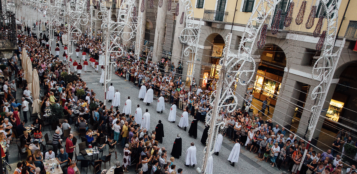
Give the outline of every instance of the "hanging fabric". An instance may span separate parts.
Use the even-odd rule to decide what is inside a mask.
[[[97,8],[99,11],[100,7],[100,2],[98,0],[97,4]]]
[[[161,8],[163,4],[163,0],[159,0],[159,7]]]
[[[152,9],[154,8],[154,1],[153,0],[149,0],[151,10]]]
[[[306,27],[307,29],[311,29],[313,27],[314,23],[314,21],[316,13],[316,6],[312,6],[310,14],[306,23]]]
[[[180,24],[183,24],[184,17],[184,13],[183,11],[180,19]]]
[[[177,3],[175,15],[178,16],[179,16],[179,3]]]
[[[303,24],[302,23],[304,19],[304,16],[307,2],[306,0],[302,2],[301,6],[295,21],[297,25]]]
[[[316,46],[316,51],[321,51],[322,48],[324,44],[326,35],[326,31],[323,31],[318,42]]]
[[[280,23],[282,10],[280,9],[278,9],[274,18],[273,24],[271,30],[272,30],[272,34],[274,35],[278,33],[278,31]]]
[[[294,2],[291,2],[289,5],[288,12],[287,10],[287,15],[285,19],[284,24],[285,27],[289,27],[292,21],[292,18],[294,6]]]
[[[259,40],[257,43],[257,47],[260,49],[264,48],[265,44],[265,43],[267,32],[268,25],[266,24],[264,24],[264,25],[261,32]]]
[[[87,0],[87,11],[90,11],[90,0]]]
[[[137,16],[137,10],[135,6],[133,8],[133,17],[136,18]]]
[[[168,6],[167,10],[170,11],[171,11],[172,1],[173,0],[168,0]]]
[[[320,15],[319,20],[313,33],[314,38],[315,37],[318,37],[320,34],[323,23],[323,19],[324,19],[322,15],[321,17]]]
[[[145,0],[142,0],[141,3],[141,7],[140,11],[143,12],[145,11]]]

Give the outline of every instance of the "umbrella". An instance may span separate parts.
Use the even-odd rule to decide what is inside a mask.
[[[26,78],[27,76],[26,81],[27,81],[29,90],[32,91],[31,88],[31,84],[29,83],[32,83],[32,63],[30,59],[28,58],[27,60],[25,74],[27,74]]]
[[[41,100],[39,99],[40,97],[39,98],[40,93],[39,78],[38,73],[36,69],[34,69],[32,73],[32,86],[31,90],[33,98],[33,113],[32,111],[33,115],[35,113],[39,113],[40,111],[40,106]]]

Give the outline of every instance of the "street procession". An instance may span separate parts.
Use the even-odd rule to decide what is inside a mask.
[[[0,105],[0,174],[78,174],[82,173],[99,174],[225,174],[229,173],[250,174],[357,174],[357,104],[357,77],[354,69],[357,65],[357,17],[353,12],[357,4],[356,0],[0,0]]]

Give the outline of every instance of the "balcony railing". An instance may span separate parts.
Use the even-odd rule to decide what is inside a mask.
[[[228,14],[228,12],[224,11],[208,10],[204,10],[204,13],[203,20],[208,21],[215,21],[226,22],[226,17]]]
[[[345,37],[347,39],[356,40],[357,38],[357,21],[350,21],[349,25],[346,32]]]

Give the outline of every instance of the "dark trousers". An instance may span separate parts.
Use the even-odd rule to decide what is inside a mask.
[[[55,152],[55,154],[59,154],[57,152],[58,148],[58,144],[53,144],[53,152]]]
[[[28,119],[27,118],[27,112],[29,111],[23,111],[23,115],[25,123],[27,123]]]
[[[72,160],[73,160],[73,151],[72,153],[68,153],[68,157]]]
[[[276,160],[276,164],[279,170],[280,168],[281,170],[281,164],[282,164],[284,160],[283,160],[278,157]]]

